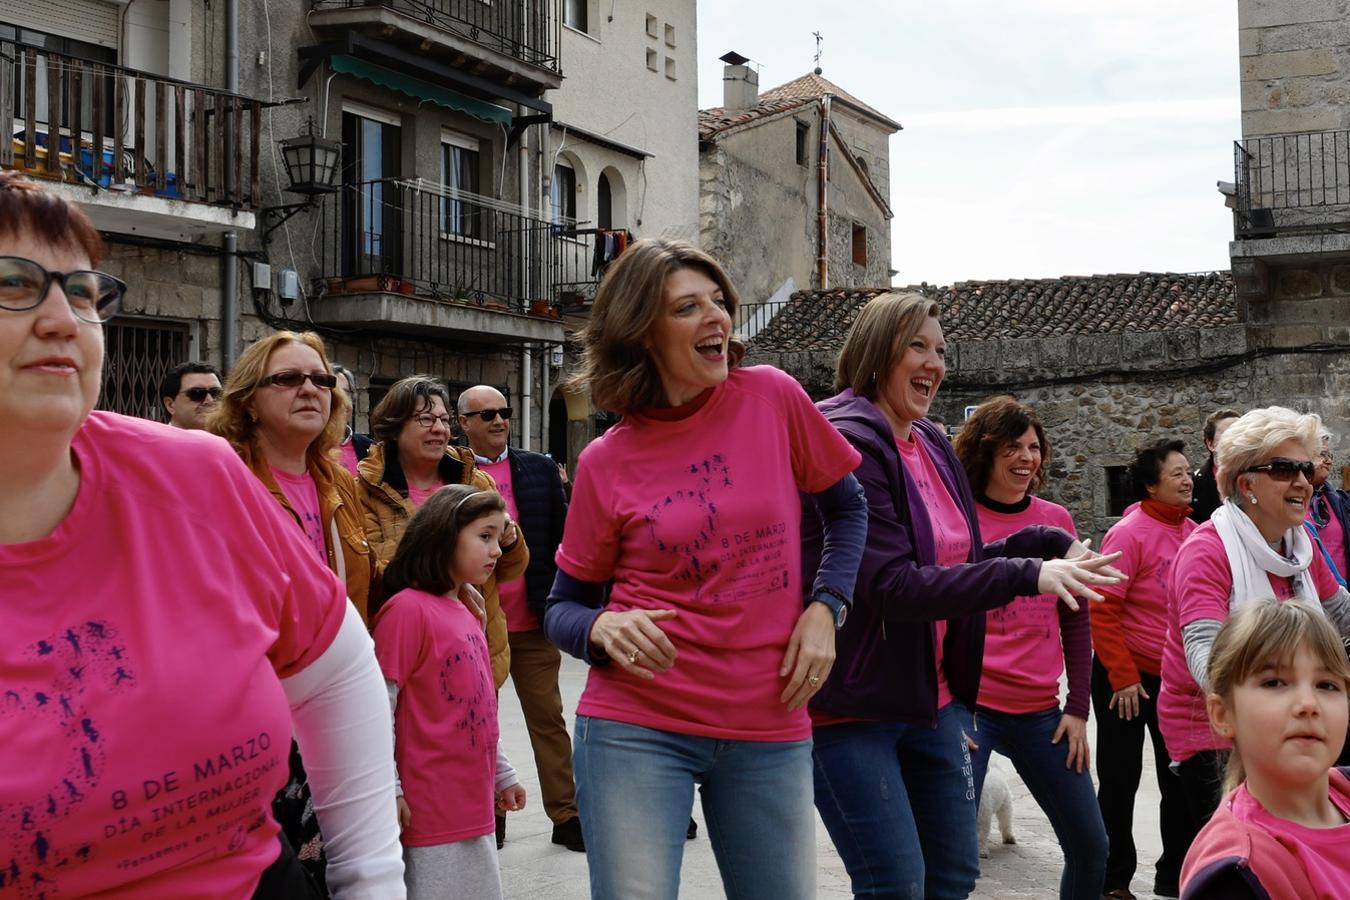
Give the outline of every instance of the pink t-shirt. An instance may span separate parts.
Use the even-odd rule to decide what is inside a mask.
[[[327,550],[316,485],[311,475],[307,472],[298,475],[286,472],[268,464],[271,473],[297,515],[308,541],[323,563],[327,565]]]
[[[796,741],[811,735],[807,710],[789,713],[778,698],[787,680],[777,675],[790,635],[805,606],[800,567],[800,491],[824,491],[859,464],[860,455],[813,405],[799,384],[780,370],[762,366],[734,370],[697,412],[675,422],[630,414],[581,452],[557,565],[572,577],[593,582],[614,581],[608,609],[676,609],[678,617],[659,623],[680,654],[674,666],[651,681],[637,679],[615,665],[592,667],[578,713],[672,732],[735,740]]]
[[[395,711],[395,757],[406,800],[412,813],[411,825],[401,833],[404,846],[429,846],[454,842],[494,832],[496,749],[499,735],[496,694],[486,639],[480,621],[459,601],[408,588],[395,595],[381,609],[372,625],[377,657],[385,678],[400,688]]]
[[[1167,632],[1167,601],[1171,568],[1182,542],[1199,526],[1189,518],[1184,518],[1178,526],[1161,521],[1137,506],[1107,531],[1100,548],[1103,555],[1119,551],[1122,555],[1115,566],[1128,576],[1123,597],[1116,593],[1118,588],[1102,588],[1106,601],[1119,607],[1126,645],[1132,655],[1150,664],[1147,669],[1155,674],[1160,671],[1162,650]]]
[[[1346,888],[1350,881],[1350,824],[1326,828],[1312,828],[1271,815],[1249,792],[1245,783],[1232,795],[1231,810],[1236,819],[1266,831],[1294,856],[1315,892],[1315,900],[1340,900],[1346,896]],[[1350,818],[1350,799],[1333,789],[1329,791],[1329,799],[1342,814]]]
[[[937,566],[951,566],[967,563],[971,549],[971,535],[969,525],[960,507],[948,491],[926,449],[920,441],[912,438],[908,441],[895,440],[901,461],[918,490],[931,523],[934,538]],[[946,620],[934,622],[935,659],[937,682],[937,705],[940,710],[953,700],[943,666],[943,646],[947,629]]]
[[[1322,503],[1322,507],[1327,513],[1327,524],[1318,529],[1322,542],[1325,547],[1342,578],[1350,577],[1347,573],[1347,561],[1345,547],[1345,537],[1342,525],[1327,501],[1315,497],[1313,503]]]
[[[1169,587],[1168,625],[1162,659],[1162,685],[1158,703],[1159,726],[1172,759],[1179,762],[1203,750],[1228,748],[1232,743],[1213,732],[1210,727],[1203,694],[1191,675],[1185,659],[1180,629],[1199,619],[1227,620],[1233,584],[1231,573],[1223,544],[1212,522],[1200,524],[1181,545],[1172,568]],[[1319,553],[1314,553],[1310,573],[1320,600],[1326,601],[1340,589]],[[1270,576],[1272,596],[1283,601],[1293,598],[1294,587],[1291,579]]]
[[[408,490],[408,498],[415,508],[420,508],[423,504],[431,495],[444,486],[444,482],[439,482],[427,488],[419,488],[409,485]]]
[[[0,668],[0,896],[25,898],[99,895],[155,900],[190,897],[249,897],[279,851],[270,802],[287,780],[292,718],[279,679],[300,672],[329,647],[346,611],[345,587],[315,557],[291,518],[222,439],[104,412],[92,412],[72,442],[82,479],[73,507],[51,535],[36,541],[0,546],[0,609],[4,609]]]
[[[1059,700],[1059,682],[1064,670],[1064,650],[1061,639],[1058,596],[1051,594],[1017,597],[1009,604],[987,612],[984,658],[978,703],[991,709],[1014,714],[1041,712],[1056,706]],[[983,542],[992,542],[1006,538],[1026,527],[1037,525],[1057,526],[1077,536],[1072,516],[1063,507],[1032,495],[1028,508],[1018,513],[1003,513],[977,503],[977,515]]]
[[[352,474],[354,478],[359,478],[358,463],[354,442],[349,439],[339,446],[339,462],[344,467]]]
[[[541,627],[537,618],[528,608],[524,574],[507,582],[498,582],[500,602],[506,619],[509,632],[521,632],[537,630]],[[505,500],[508,512],[513,521],[519,521],[518,509],[514,497],[509,460],[493,463],[479,464],[479,468],[493,477],[499,491]]]

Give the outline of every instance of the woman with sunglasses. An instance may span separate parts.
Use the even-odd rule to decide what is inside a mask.
[[[389,709],[369,638],[342,585],[306,545],[305,538],[230,449],[214,437],[96,410],[104,355],[103,323],[115,313],[126,285],[95,269],[104,248],[92,223],[73,203],[10,173],[0,173],[0,497],[0,595],[5,638],[0,644],[0,842],[5,886],[26,885],[47,896],[307,898],[313,895],[268,806],[285,781],[291,733],[315,762],[314,803],[331,836],[329,882],[335,896],[402,896],[402,867],[397,833]]]
[[[1343,636],[1350,636],[1350,594],[1340,587],[1303,527],[1313,490],[1314,463],[1319,447],[1320,418],[1276,406],[1245,413],[1225,431],[1216,448],[1217,479],[1222,502],[1218,510],[1181,544],[1170,572],[1167,629],[1162,659],[1162,683],[1157,716],[1169,754],[1180,777],[1193,829],[1198,832],[1218,805],[1223,774],[1220,753],[1232,744],[1211,731],[1206,705],[1208,659],[1215,636],[1233,610],[1254,599],[1273,596],[1282,601],[1306,603],[1324,611]]]
[[[208,429],[225,438],[302,533],[314,556],[346,582],[347,594],[364,622],[369,624],[368,606],[375,569],[353,478],[337,460],[334,452],[344,432],[350,401],[341,389],[318,334],[281,331],[255,342],[241,354],[226,382],[221,402],[208,421]],[[274,801],[274,812],[317,885],[325,885],[323,839],[313,812],[305,769],[294,742],[290,759],[291,779]]]
[[[427,375],[413,375],[396,382],[370,413],[370,426],[375,442],[358,465],[358,491],[364,515],[366,535],[378,560],[381,573],[393,555],[412,515],[433,492],[448,484],[472,484],[480,490],[497,490],[493,478],[476,465],[472,450],[451,444],[451,402],[445,385]],[[510,660],[506,618],[501,608],[497,584],[521,576],[529,562],[529,550],[516,525],[509,518],[501,539],[502,554],[491,577],[481,587],[492,668],[496,686],[500,688],[509,673]]]

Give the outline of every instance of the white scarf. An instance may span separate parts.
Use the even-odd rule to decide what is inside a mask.
[[[1224,545],[1233,579],[1233,586],[1230,602],[1230,613],[1248,600],[1272,597],[1268,574],[1294,579],[1294,599],[1321,609],[1316,588],[1309,570],[1313,557],[1313,546],[1303,527],[1290,528],[1283,536],[1284,546],[1292,550],[1292,559],[1283,556],[1271,547],[1252,520],[1232,499],[1228,498],[1210,517]]]

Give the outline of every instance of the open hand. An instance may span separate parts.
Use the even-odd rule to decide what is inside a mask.
[[[824,603],[810,602],[799,617],[789,642],[779,673],[780,677],[791,676],[779,699],[790,712],[802,708],[822,686],[829,674],[835,659],[835,624],[832,612]]]

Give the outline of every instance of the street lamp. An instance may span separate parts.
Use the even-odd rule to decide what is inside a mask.
[[[260,237],[265,246],[272,232],[297,213],[316,205],[318,196],[334,192],[338,187],[333,183],[340,164],[341,144],[316,135],[312,115],[307,121],[304,134],[280,142],[282,154],[290,184],[285,190],[308,198],[300,202],[264,208],[261,212],[267,226]]]

